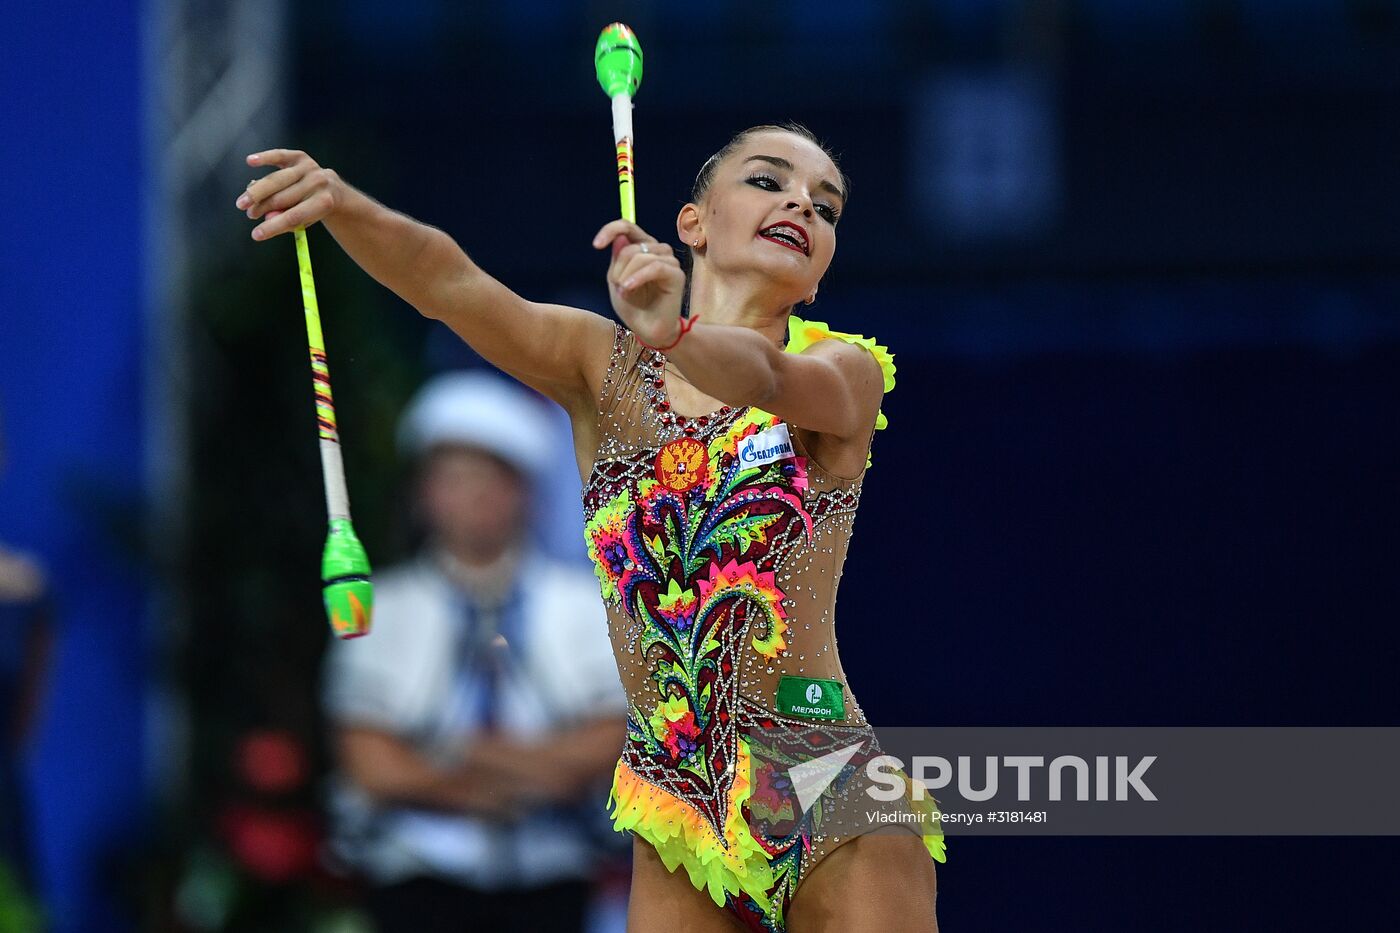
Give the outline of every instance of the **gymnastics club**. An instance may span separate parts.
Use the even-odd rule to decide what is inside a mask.
[[[595,67],[598,81],[611,100],[622,217],[632,223],[636,223],[635,197],[633,177],[634,157],[633,153],[632,100],[641,83],[643,72],[643,55],[637,36],[627,25],[615,22],[606,27],[600,35],[595,48]]]
[[[343,640],[369,634],[373,604],[373,587],[367,555],[352,526],[328,368],[307,239],[304,228],[299,227],[294,230],[308,338],[319,433],[319,442],[329,528],[322,559],[323,598],[330,625],[335,635]]]

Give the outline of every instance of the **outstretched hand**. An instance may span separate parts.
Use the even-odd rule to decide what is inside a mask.
[[[607,276],[612,307],[626,326],[646,345],[665,346],[675,341],[681,326],[680,314],[686,287],[685,275],[670,245],[658,241],[635,224],[625,220],[615,220],[604,226],[593,239],[595,249],[612,248],[612,257]]]
[[[341,182],[336,172],[321,167],[307,153],[296,150],[274,149],[247,155],[247,165],[254,167],[275,166],[278,170],[253,181],[236,201],[236,207],[244,211],[250,219],[262,219],[263,223],[254,228],[251,235],[256,240],[265,240],[301,227],[308,227],[330,215],[340,200]]]

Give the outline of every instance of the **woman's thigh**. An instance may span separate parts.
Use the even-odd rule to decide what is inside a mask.
[[[790,933],[937,933],[936,908],[936,877],[933,861],[918,835],[906,832],[893,833],[875,832],[852,839],[828,854],[801,883],[787,912],[787,926]]]
[[[716,905],[707,892],[696,889],[691,883],[684,868],[679,866],[675,873],[669,872],[653,848],[642,840],[634,837],[632,882],[629,897],[627,933],[734,933],[742,928],[729,911]]]

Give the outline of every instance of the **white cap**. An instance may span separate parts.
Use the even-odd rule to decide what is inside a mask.
[[[438,444],[460,444],[482,449],[501,458],[528,476],[538,478],[548,470],[552,458],[560,453],[554,450],[552,429],[540,401],[512,382],[480,369],[445,373],[434,378],[422,387],[410,402],[400,420],[398,432],[398,449],[407,456],[419,457]]]

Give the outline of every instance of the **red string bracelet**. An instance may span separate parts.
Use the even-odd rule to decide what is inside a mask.
[[[694,323],[698,320],[700,315],[696,313],[687,318],[679,318],[681,324],[680,331],[676,339],[670,344],[665,347],[652,347],[634,336],[638,343],[648,349],[658,352],[663,352],[672,348],[677,345],[686,333],[693,327]]]

